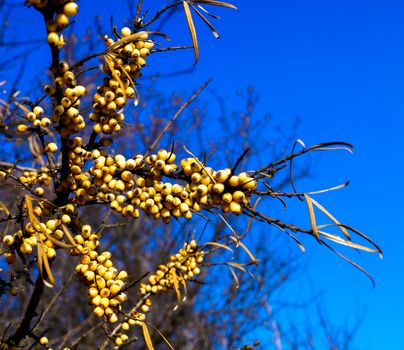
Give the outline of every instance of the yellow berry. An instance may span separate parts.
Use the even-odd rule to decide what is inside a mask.
[[[127,37],[131,35],[132,33],[131,29],[128,27],[124,27],[121,29],[121,33],[123,37]]]
[[[14,237],[11,235],[5,235],[3,238],[3,244],[4,244],[9,247],[9,246],[13,245],[14,241]]]
[[[61,219],[64,224],[69,224],[71,221],[71,217],[69,215],[65,214],[63,214]]]
[[[33,109],[33,113],[37,116],[42,116],[44,112],[43,108],[39,106],[35,106]]]
[[[50,32],[48,35],[47,40],[49,44],[53,45],[57,45],[59,41],[59,37],[57,33],[55,32]]]
[[[17,131],[20,133],[24,133],[28,130],[28,126],[23,124],[19,124],[17,127]]]
[[[44,194],[44,189],[41,187],[37,187],[35,190],[35,194],[38,196],[43,196]]]
[[[78,5],[74,2],[69,2],[65,4],[63,8],[63,12],[65,15],[70,17],[76,15],[78,12]]]
[[[95,316],[101,318],[104,314],[104,309],[102,307],[98,306],[93,310],[94,317]]]
[[[69,20],[68,16],[63,13],[59,13],[56,18],[56,24],[61,27],[63,27],[69,24]]]
[[[48,338],[44,336],[42,337],[41,337],[39,341],[41,345],[42,345],[46,346],[48,343]]]
[[[58,148],[57,144],[52,142],[47,145],[47,150],[48,148],[49,152],[53,153],[57,152]]]

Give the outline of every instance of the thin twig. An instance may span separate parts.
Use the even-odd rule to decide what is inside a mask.
[[[196,90],[192,96],[181,106],[173,116],[167,123],[161,132],[155,139],[151,146],[149,146],[149,147],[145,153],[145,157],[156,148],[161,139],[165,134],[171,127],[176,120],[181,114],[185,109],[187,107],[197,98],[201,91],[205,89],[212,80],[213,79],[209,79]]]
[[[156,12],[155,16],[150,20],[147,22],[142,24],[143,29],[144,28],[148,27],[153,23],[163,14],[169,9],[182,4],[184,2],[180,1],[179,1],[169,4],[160,10]]]

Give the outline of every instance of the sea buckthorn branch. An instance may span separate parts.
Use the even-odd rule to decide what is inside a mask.
[[[36,315],[36,308],[39,303],[43,293],[44,289],[44,284],[41,276],[38,276],[35,285],[32,295],[23,318],[18,327],[13,334],[6,340],[5,344],[9,345],[13,345],[17,346],[27,335],[30,331],[30,325],[32,320]]]
[[[172,152],[162,149],[160,151],[145,158],[141,155],[137,155],[130,159],[126,159],[123,155],[109,156],[103,151],[96,150],[92,152],[93,164],[88,173],[80,173],[81,178],[88,182],[88,186],[83,182],[80,188],[75,181],[71,185],[71,189],[77,196],[71,200],[81,205],[85,204],[87,200],[101,199],[109,202],[111,209],[120,212],[124,216],[131,216],[135,218],[140,216],[139,208],[156,219],[162,218],[164,222],[168,223],[172,217],[183,217],[189,220],[192,216],[192,212],[199,212],[203,209],[208,209],[219,205],[222,211],[240,214],[243,203],[248,203],[248,199],[251,193],[256,187],[256,181],[245,172],[238,174],[233,174],[229,168],[218,171],[206,166],[196,158],[185,158],[180,161],[181,172],[175,162],[176,155]],[[185,184],[163,182],[163,177],[185,181]]]
[[[168,263],[160,264],[155,273],[148,276],[148,283],[141,283],[139,290],[140,299],[136,304],[128,313],[123,313],[124,318],[122,322],[116,326],[99,349],[105,349],[108,344],[108,339],[113,339],[118,347],[129,341],[127,333],[131,327],[137,326],[142,328],[146,344],[150,350],[150,338],[147,333],[146,316],[152,306],[152,298],[172,290],[176,292],[179,302],[181,298],[180,289],[182,285],[186,294],[186,288],[187,282],[193,280],[193,278],[201,272],[200,267],[203,262],[205,252],[199,248],[196,241],[194,240],[188,243],[184,243],[183,248],[178,251],[178,253],[171,255]],[[167,343],[168,342],[160,332],[159,333]]]
[[[92,200],[99,199],[108,201],[111,209],[120,213],[124,216],[131,216],[137,219],[140,215],[140,210],[156,219],[161,219],[166,223],[170,222],[172,217],[179,218],[191,219],[193,213],[218,207],[224,213],[230,212],[237,215],[243,212],[248,216],[262,220],[283,230],[304,233],[312,235],[318,239],[319,233],[326,238],[342,244],[372,252],[380,252],[380,248],[369,241],[375,249],[352,243],[346,229],[330,214],[320,206],[315,206],[325,213],[341,230],[349,241],[338,238],[334,235],[325,234],[316,226],[312,203],[316,203],[307,193],[303,195],[309,207],[312,229],[307,229],[284,223],[277,219],[272,219],[264,215],[258,215],[256,210],[250,204],[250,197],[255,194],[271,196],[278,199],[291,197],[291,194],[274,191],[269,185],[267,191],[257,191],[257,180],[272,179],[277,171],[284,167],[286,162],[311,150],[325,150],[339,142],[317,145],[296,154],[286,156],[284,160],[275,162],[257,172],[252,170],[253,177],[247,171],[236,174],[229,168],[218,171],[206,166],[195,157],[181,159],[180,167],[174,162],[176,157],[173,152],[162,149],[156,154],[144,158],[141,154],[127,160],[123,155],[110,156],[104,151],[97,150],[92,153],[93,165],[85,176],[90,178],[89,184],[93,184],[91,193],[87,194],[86,189],[80,188],[75,192],[77,196],[74,200],[80,204],[84,204],[88,199]],[[185,181],[185,184],[168,182],[163,182],[164,177]],[[288,233],[301,247],[301,243],[292,235]],[[337,186],[332,189],[341,188]],[[295,196],[300,197],[297,192]]]
[[[41,165],[38,169],[0,164],[0,177],[10,177],[33,195],[25,195],[19,215],[9,216],[22,226],[12,234],[4,234],[1,238],[7,263],[13,264],[19,255],[25,263],[36,247],[39,273],[31,298],[22,321],[5,343],[18,346],[26,335],[47,347],[48,339],[37,339],[30,326],[45,286],[54,286],[55,282],[51,268],[59,249],[69,249],[72,256],[80,257],[74,271],[87,289],[88,297],[95,317],[102,318],[104,326],[117,324],[102,347],[112,338],[118,347],[131,340],[126,333],[132,326],[141,326],[147,347],[151,348],[146,322],[146,315],[152,306],[152,298],[174,289],[179,301],[181,285],[186,292],[187,282],[199,273],[205,255],[232,245],[241,246],[252,259],[249,263],[208,263],[203,266],[223,264],[245,271],[244,267],[257,261],[235,232],[221,213],[240,215],[275,226],[288,234],[302,247],[301,243],[291,234],[296,232],[310,235],[338,254],[325,240],[370,252],[381,252],[380,248],[358,231],[341,223],[307,193],[283,193],[272,188],[268,182],[297,157],[313,151],[352,147],[348,143],[333,142],[316,145],[288,155],[257,170],[236,172],[246,152],[241,155],[233,167],[216,170],[208,166],[185,148],[189,156],[176,163],[176,153],[161,148],[157,153],[149,155],[170,125],[170,121],[146,153],[127,158],[120,154],[111,154],[107,151],[113,141],[113,135],[121,131],[125,119],[124,110],[130,100],[137,102],[136,82],[155,44],[149,37],[152,32],[138,30],[152,23],[168,9],[178,5],[184,5],[197,59],[197,43],[190,8],[199,16],[202,14],[192,4],[207,4],[235,8],[231,5],[218,1],[178,1],[167,6],[145,25],[140,17],[141,2],[139,2],[133,30],[127,27],[121,28],[120,35],[114,30],[114,39],[105,36],[106,49],[102,53],[105,62],[102,67],[105,77],[92,96],[92,106],[88,117],[93,123],[91,135],[86,144],[82,136],[88,129],[85,110],[81,105],[82,98],[89,93],[87,87],[78,83],[76,68],[84,64],[86,59],[71,66],[59,58],[64,42],[62,32],[79,9],[74,1],[31,0],[27,2],[43,14],[46,24],[49,45],[51,49],[53,82],[45,87],[45,92],[52,101],[52,111],[40,106],[42,99],[33,104],[20,105],[25,121],[16,128],[22,134],[29,132],[39,136],[40,146],[31,140],[31,153]],[[128,276],[127,271],[115,268],[110,251],[103,251],[100,241],[101,232],[94,232],[79,213],[79,207],[90,204],[106,204],[114,211],[125,217],[139,218],[142,213],[168,224],[173,218],[191,219],[194,213],[209,211],[221,217],[234,234],[218,237],[200,248],[194,240],[187,244],[166,263],[159,265],[156,271],[139,288],[139,302],[125,314],[122,304],[127,300],[126,292],[132,285],[125,282]],[[311,225],[309,230],[267,216],[251,204],[253,198],[265,196],[276,198],[304,197],[308,207]],[[333,224],[317,225],[314,208],[318,209],[330,219]],[[373,246],[372,248],[353,242],[348,231],[355,233]],[[334,225],[344,234],[343,238],[323,230]],[[187,103],[172,117],[172,123],[187,105]],[[206,85],[205,83],[189,100],[188,105]],[[54,184],[53,192],[47,190],[53,178]],[[210,250],[203,249],[210,244],[214,247]],[[99,134],[107,135],[97,140]],[[216,34],[210,23],[205,21]]]
[[[145,32],[132,33],[132,30],[128,26],[121,29],[122,37],[116,41],[105,35],[105,41],[108,48],[104,56],[105,62],[103,66],[103,70],[107,76],[104,80],[103,85],[97,86],[97,92],[93,97],[93,110],[89,117],[94,122],[93,131],[98,134],[99,133],[109,134],[121,131],[121,126],[124,121],[124,114],[117,112],[126,105],[128,99],[134,99],[136,105],[138,100],[135,84],[135,80],[140,77],[142,67],[146,65],[146,57],[150,55],[150,51],[154,45],[154,41],[148,40],[149,34]]]

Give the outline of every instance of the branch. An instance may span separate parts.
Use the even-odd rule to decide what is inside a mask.
[[[185,109],[187,107],[197,98],[201,91],[205,89],[207,86],[212,80],[213,79],[210,79],[204,83],[177,111],[174,115],[167,123],[163,130],[161,132],[155,139],[151,146],[149,146],[149,147],[145,153],[145,157],[146,156],[155,149],[159,142],[166,132],[170,129],[172,125]]]
[[[44,283],[40,274],[37,278],[33,292],[29,303],[25,312],[24,317],[19,326],[13,335],[9,337],[6,343],[17,346],[30,331],[30,324],[33,318],[37,316],[36,309],[40,302],[44,289]]]
[[[143,29],[144,28],[148,27],[153,23],[163,14],[169,9],[182,4],[184,2],[180,1],[177,1],[166,6],[160,10],[156,12],[155,16],[149,21],[145,23],[142,24]]]

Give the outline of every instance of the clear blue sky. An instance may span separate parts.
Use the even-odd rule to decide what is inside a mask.
[[[312,282],[318,290],[323,290],[329,315],[337,324],[358,306],[367,308],[366,316],[358,334],[356,344],[363,349],[404,350],[403,320],[404,308],[404,256],[403,251],[404,241],[403,188],[404,160],[401,151],[404,128],[404,1],[386,1],[363,0],[349,1],[291,0],[275,1],[271,0],[241,1],[234,1],[240,12],[219,11],[223,18],[217,26],[223,38],[216,42],[208,30],[202,26],[199,32],[201,56],[197,70],[191,79],[176,76],[168,83],[182,90],[194,89],[209,77],[213,77],[212,89],[219,91],[225,96],[232,96],[236,90],[252,84],[260,96],[259,113],[270,112],[277,123],[286,127],[291,125],[297,115],[303,120],[297,134],[307,145],[330,140],[344,140],[355,144],[355,155],[323,155],[314,163],[312,184],[316,188],[326,187],[350,179],[352,184],[346,189],[316,198],[324,204],[339,218],[373,237],[384,248],[385,260],[365,254],[356,257],[374,277],[377,285],[373,291],[368,280],[350,266],[316,245],[311,245],[305,257],[310,262],[307,277],[299,281],[296,288],[308,288]],[[103,14],[107,22],[109,10],[115,14],[116,24],[123,16],[125,7],[111,6],[105,0],[97,2],[97,8],[89,9],[94,2],[82,1],[80,6],[94,14]],[[192,64],[192,52],[176,55],[168,54],[163,60],[170,66],[161,69],[165,71],[180,69]],[[182,15],[175,22],[168,25],[165,32],[173,36],[173,44],[179,44],[174,35],[188,35]],[[299,214],[292,210],[292,214],[307,225],[306,212]],[[151,65],[163,67],[162,56],[158,56]],[[36,22],[35,17],[27,21],[19,29]],[[38,68],[49,63],[37,60]]]

